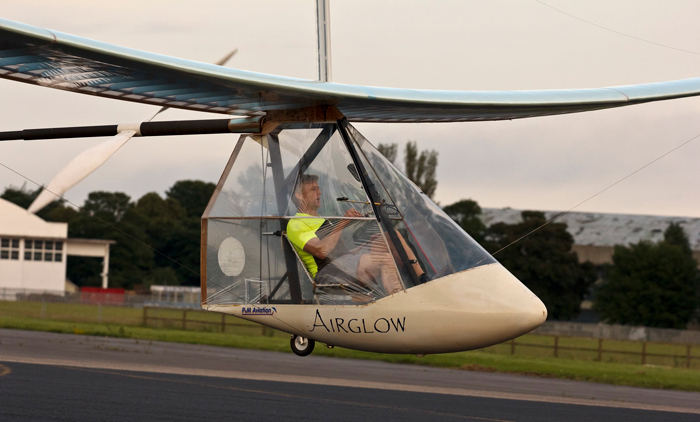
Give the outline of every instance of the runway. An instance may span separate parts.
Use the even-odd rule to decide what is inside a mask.
[[[516,421],[585,421],[589,420],[644,421],[696,421],[700,412],[700,393],[635,388],[504,374],[485,373],[312,356],[300,358],[291,354],[156,342],[8,330],[0,330],[0,419],[12,421],[67,420],[75,421],[111,420],[188,420],[205,418],[209,420],[399,420],[406,421],[436,419]]]

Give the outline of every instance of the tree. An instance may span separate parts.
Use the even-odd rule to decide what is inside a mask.
[[[29,207],[38,194],[39,194],[40,190],[34,191],[29,190],[26,186],[26,184],[20,187],[12,186],[7,187],[4,191],[0,197],[1,198],[13,203],[25,209],[29,208]]]
[[[146,235],[147,217],[136,210],[128,195],[120,192],[106,192],[101,191],[90,193],[78,217],[73,220],[69,226],[69,237],[115,240],[116,244],[111,246],[109,276],[111,286],[130,289],[152,270],[154,261],[153,252],[150,246],[152,242]],[[98,285],[100,271],[95,271],[99,264],[98,260],[72,259],[68,261],[68,277],[79,285]]]
[[[163,199],[155,192],[145,194],[136,203],[135,209],[147,219],[147,225],[145,228],[148,237],[157,244],[156,249],[160,250],[160,245],[166,242],[170,234],[175,226],[181,225],[183,220],[187,218],[185,210],[176,199],[172,198]]]
[[[197,218],[187,216],[185,210],[175,198],[164,198],[154,192],[143,195],[136,203],[135,210],[146,218],[146,224],[144,228],[151,247],[158,251],[154,255],[154,268],[144,281],[143,285],[159,284],[176,285],[181,284],[183,279],[179,276],[178,263],[183,251],[175,246],[184,229],[185,220]]]
[[[181,223],[173,227],[165,242],[161,243],[159,250],[163,255],[158,254],[155,258],[156,265],[159,267],[171,267],[175,270],[183,284],[194,286],[200,284],[200,274],[199,276],[201,253],[201,223],[199,218],[185,218]]]
[[[50,203],[38,212],[37,216],[47,221],[54,222],[69,222],[77,216],[78,212],[74,209],[64,205],[65,201],[61,199]],[[39,188],[34,191],[29,190],[24,183],[22,187],[8,186],[0,197],[21,207],[27,209],[39,194],[43,188]]]
[[[95,216],[100,218],[104,218],[111,222],[120,222],[128,210],[135,206],[130,201],[130,197],[124,193],[118,192],[111,192],[98,191],[90,193],[81,210],[91,216]]]
[[[478,203],[470,199],[464,199],[447,206],[443,208],[446,214],[450,217],[475,240],[479,243],[483,245],[485,240],[486,231],[486,227],[480,219],[479,217],[482,211]]]
[[[177,200],[184,209],[188,217],[196,217],[198,220],[202,215],[215,189],[215,184],[196,180],[186,180],[176,182],[166,193],[167,197]]]
[[[689,240],[683,228],[679,224],[675,223],[671,223],[667,228],[664,234],[664,242],[668,244],[679,246],[683,251],[686,255],[692,256],[692,251],[690,247]]]
[[[577,254],[571,251],[573,244],[573,237],[566,229],[566,223],[550,223],[521,240],[498,253],[496,257],[500,262],[543,301],[548,310],[548,319],[569,320],[575,318],[580,311],[580,305],[585,295],[596,279],[595,267],[589,262],[579,264]],[[522,211],[522,222],[515,224],[496,223],[487,230],[488,241],[485,246],[492,253],[511,244],[522,236],[543,225],[547,221],[543,213],[532,211]]]
[[[177,264],[170,260],[165,261],[163,257],[157,257],[158,266],[172,266],[186,285],[196,285],[200,283],[198,272],[200,267],[201,217],[215,188],[213,183],[187,180],[177,182],[166,192],[168,199],[175,199],[185,210],[185,218],[181,219],[179,224],[172,227],[167,242],[162,248],[161,252],[179,263]]]
[[[79,216],[79,211],[71,207],[65,206],[57,201],[48,205],[37,213],[40,217],[47,221],[54,222],[62,222],[69,223]]]
[[[377,148],[380,153],[391,162],[395,165],[397,165],[396,159],[397,159],[398,148],[398,144],[394,143],[392,144],[379,144]]]
[[[406,176],[416,184],[426,195],[432,199],[437,186],[437,182],[435,175],[437,164],[437,157],[438,153],[434,150],[426,151],[422,151],[419,155],[416,142],[408,142],[406,147],[405,156],[405,164]]]
[[[698,276],[697,263],[693,258],[687,237],[679,225],[671,224],[665,232],[663,241],[656,244],[644,241],[625,247],[619,245],[615,247],[612,268],[604,281],[596,290],[595,295],[594,308],[606,322],[613,323],[669,328],[684,328],[693,317],[700,303],[699,291],[700,281]]]
[[[405,175],[419,187],[428,197],[432,199],[435,193],[437,185],[436,174],[436,170],[438,162],[438,153],[434,150],[418,152],[417,143],[409,141],[406,146],[406,150],[404,156],[404,165]],[[378,151],[384,155],[391,162],[398,167],[396,162],[398,150],[398,144],[379,144]]]

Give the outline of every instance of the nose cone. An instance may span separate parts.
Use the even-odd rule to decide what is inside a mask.
[[[472,339],[479,348],[509,340],[529,332],[540,326],[547,319],[547,309],[541,300],[499,263],[474,268],[465,272],[446,277],[445,286],[453,306],[460,308],[465,330],[473,335]]]
[[[529,332],[535,329],[544,323],[548,314],[546,307],[542,301],[516,278],[511,275],[511,277],[521,285],[523,290],[516,292],[510,303],[511,311],[513,315],[512,327],[517,330],[513,338]]]
[[[543,302],[521,282],[500,264],[494,264],[492,269],[490,292],[490,303],[496,313],[501,314],[508,322],[507,334],[511,339],[529,332],[543,324],[547,317],[547,310]]]

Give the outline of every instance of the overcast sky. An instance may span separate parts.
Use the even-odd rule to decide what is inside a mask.
[[[607,31],[558,12],[534,0],[510,1],[397,1],[331,0],[332,62],[333,80],[341,83],[409,88],[465,90],[503,90],[587,88],[666,81],[700,76],[700,1],[600,1],[544,0],[547,4],[578,17],[628,35],[677,48],[666,48]],[[439,124],[357,124],[358,129],[374,143],[417,141],[420,149],[436,149],[439,154],[437,199],[443,206],[468,197],[485,206],[564,211],[700,133],[700,99],[692,98],[579,114],[502,122]],[[212,63],[234,48],[240,49],[229,67],[302,78],[317,79],[314,0],[198,1],[149,0],[112,2],[4,0],[0,8],[1,17],[124,46]],[[134,138],[104,165],[65,196],[80,205],[90,191],[124,191],[135,199],[150,191],[162,193],[178,179],[217,181],[237,139],[235,134],[200,137]],[[691,216],[700,217],[700,138],[577,208],[582,211]],[[93,97],[0,80],[0,130],[132,122],[146,118],[156,107]],[[46,183],[74,157],[99,139],[0,143],[0,161],[39,183]],[[24,179],[0,167],[0,188],[24,184]],[[160,120],[200,118],[198,113],[170,110]]]

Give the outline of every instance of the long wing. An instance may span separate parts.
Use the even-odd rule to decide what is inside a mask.
[[[700,95],[700,78],[650,84],[592,89],[520,91],[436,91],[370,87],[297,79],[238,70],[125,48],[6,20],[0,18],[0,77],[97,96],[177,108],[218,113],[254,116],[263,115],[266,111],[328,105],[334,105],[352,122],[444,122],[512,119],[588,111],[684,97]]]
[[[121,132],[108,140],[100,143],[82,152],[67,164],[49,183],[40,193],[28,208],[29,212],[36,213],[61,196],[67,191],[88,176],[103,164],[137,133],[131,129]],[[238,49],[235,49],[215,63],[222,66],[237,53]],[[162,112],[168,109],[168,106],[164,106],[143,121],[149,122]]]

